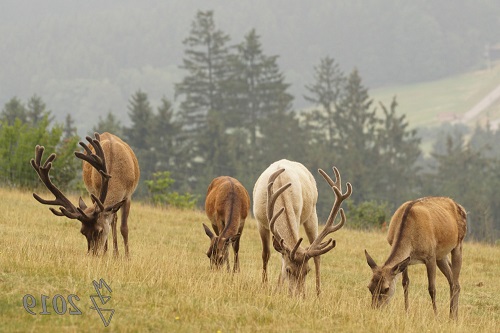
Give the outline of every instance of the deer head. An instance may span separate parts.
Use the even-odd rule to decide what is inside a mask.
[[[408,257],[399,263],[393,266],[389,266],[379,267],[365,249],[365,255],[368,264],[372,270],[373,275],[368,287],[372,295],[372,308],[378,308],[387,305],[395,292],[396,286],[396,276],[407,268],[410,262],[410,257]]]
[[[234,236],[229,238],[218,236],[213,233],[208,226],[203,223],[203,226],[206,234],[211,240],[209,248],[206,254],[210,260],[210,264],[211,268],[220,269],[229,259],[229,247],[240,235],[239,233]]]
[[[37,145],[35,149],[35,159],[31,159],[31,164],[48,190],[55,196],[55,200],[45,200],[35,193],[33,193],[34,198],[42,204],[60,206],[59,211],[51,207],[51,212],[57,216],[65,216],[71,219],[77,219],[82,223],[81,232],[87,239],[89,253],[98,254],[102,248],[106,251],[107,239],[110,229],[111,222],[116,218],[116,213],[121,207],[125,201],[125,199],[111,206],[105,206],[104,203],[107,195],[110,176],[107,172],[105,156],[101,146],[99,134],[95,132],[95,138],[87,137],[86,138],[93,150],[83,142],[79,143],[84,149],[86,153],[75,152],[76,157],[91,164],[101,174],[101,184],[99,197],[90,194],[93,205],[88,207],[80,196],[78,207],[74,206],[71,202],[52,182],[49,173],[56,156],[55,152],[51,154],[42,165],[42,159],[45,147]]]
[[[336,178],[335,183],[321,168],[319,171],[335,193],[336,199],[323,230],[308,247],[304,249],[300,246],[304,238],[300,238],[295,244],[288,244],[276,229],[275,222],[285,210],[284,206],[274,215],[274,206],[277,199],[292,183],[287,183],[274,192],[273,187],[275,179],[286,169],[280,169],[275,172],[269,177],[268,184],[267,215],[271,231],[273,235],[273,247],[282,254],[283,263],[282,268],[282,275],[289,280],[289,290],[291,294],[300,294],[305,295],[305,279],[310,269],[308,263],[310,259],[326,253],[335,247],[336,243],[332,238],[324,242],[324,238],[329,234],[335,232],[343,226],[346,220],[345,214],[341,206],[342,202],[350,196],[352,192],[352,186],[348,182],[346,192],[342,193],[341,189],[342,187],[340,174],[337,168],[333,168]],[[341,220],[338,224],[333,224],[340,210]]]

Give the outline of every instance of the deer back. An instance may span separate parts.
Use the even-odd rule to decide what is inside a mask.
[[[250,203],[250,199],[248,193],[244,187],[237,179],[227,176],[222,176],[214,179],[208,187],[205,208],[206,214],[214,227],[215,231],[218,236],[231,237],[240,231],[240,221],[245,220],[248,214]],[[222,235],[222,231],[227,227],[228,235]]]
[[[435,254],[437,260],[441,259],[445,256],[462,241],[465,236],[466,230],[466,214],[464,208],[450,198],[442,197],[427,197],[407,202],[398,208],[391,220],[388,232],[387,240],[392,247],[391,254],[387,260],[387,264],[401,260],[410,255],[413,262],[417,262],[430,254]]]
[[[267,207],[267,187],[269,177],[277,170],[284,168],[285,170],[275,181],[273,188],[276,190],[287,183],[291,183],[291,187],[281,194],[277,200],[274,209],[275,213],[285,207],[284,213],[277,220],[275,225],[276,229],[286,242],[293,245],[298,241],[300,225],[316,214],[316,206],[318,195],[315,179],[309,171],[300,163],[283,159],[272,164],[264,171],[258,179],[254,187],[253,194],[254,201],[253,206],[254,216],[263,227],[269,228],[266,211]]]
[[[116,136],[107,132],[100,134],[102,148],[105,156],[108,172],[111,176],[109,183],[109,188],[104,205],[113,205],[125,199],[130,197],[137,187],[140,175],[138,160],[129,145]],[[97,170],[88,163],[83,162],[83,179],[88,192],[98,196],[101,188],[101,176]]]

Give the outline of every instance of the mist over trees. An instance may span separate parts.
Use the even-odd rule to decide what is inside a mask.
[[[364,84],[371,89],[381,86],[430,80],[487,66],[484,48],[499,44],[500,18],[500,2],[494,0],[441,2],[424,0],[408,1],[347,1],[335,0],[308,2],[297,0],[277,1],[257,0],[253,1],[199,0],[165,1],[98,1],[70,2],[62,0],[22,1],[4,0],[0,13],[0,64],[0,104],[4,105],[13,95],[25,100],[35,94],[43,96],[58,121],[62,121],[67,113],[71,113],[81,134],[95,125],[95,121],[103,112],[112,111],[128,127],[127,100],[139,88],[146,92],[154,105],[158,105],[163,96],[174,96],[175,85],[186,75],[179,66],[184,56],[183,43],[197,9],[204,11],[211,9],[217,14],[218,27],[227,35],[239,41],[254,28],[258,30],[267,53],[281,56],[276,60],[290,85],[289,93],[295,96],[294,108],[306,107],[304,83],[311,82],[311,66],[319,59],[332,55],[346,74],[355,67],[362,73]]]
[[[469,214],[470,237],[491,241],[498,239],[500,232],[500,199],[494,196],[500,181],[499,152],[496,143],[500,134],[490,128],[477,127],[465,137],[452,126],[450,131],[441,131],[430,156],[424,156],[418,131],[411,128],[404,114],[398,113],[396,96],[392,101],[374,101],[364,80],[364,72],[355,67],[345,71],[344,63],[329,55],[318,57],[309,64],[310,79],[303,82],[303,98],[314,106],[299,113],[294,108],[295,95],[279,62],[280,57],[264,47],[259,30],[252,28],[245,32],[241,41],[235,41],[216,23],[214,11],[200,11],[196,13],[189,30],[184,36],[182,60],[177,63],[179,74],[174,86],[173,102],[165,92],[159,101],[153,102],[147,89],[137,89],[127,97],[126,117],[117,117],[114,112],[101,109],[99,116],[91,119],[88,129],[115,132],[132,146],[139,160],[141,171],[141,183],[136,195],[145,198],[160,175],[169,175],[168,187],[176,193],[192,193],[185,198],[199,198],[198,204],[202,206],[207,186],[213,178],[222,175],[230,175],[240,180],[250,193],[258,176],[271,163],[282,158],[296,160],[304,164],[316,178],[320,194],[318,205],[320,220],[325,220],[334,199],[330,190],[316,170],[338,166],[344,180],[352,183],[354,189],[348,209],[356,214],[357,226],[379,227],[390,219],[390,213],[405,201],[428,195],[450,196],[465,206]],[[68,188],[79,189],[78,171],[80,163],[72,154],[78,148],[73,113],[67,113],[64,121],[56,122],[42,97],[36,94],[24,100],[13,96],[5,103],[0,113],[0,183],[11,186],[36,187],[39,181],[27,162],[33,157],[34,145],[43,143],[48,151],[58,154],[53,170],[56,183]],[[365,213],[370,223],[362,224]]]

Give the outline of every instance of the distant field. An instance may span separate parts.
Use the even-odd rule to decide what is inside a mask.
[[[86,241],[79,231],[79,222],[53,216],[46,207],[37,203],[29,193],[0,188],[0,332],[91,332],[98,331],[121,332],[392,332],[497,332],[500,324],[500,247],[473,243],[465,243],[461,284],[462,288],[458,323],[448,321],[449,291],[445,278],[438,272],[437,283],[438,317],[434,316],[428,294],[424,266],[411,266],[410,271],[410,311],[405,313],[400,282],[393,302],[383,311],[371,310],[367,285],[371,275],[363,254],[365,247],[379,263],[386,258],[389,249],[383,233],[358,232],[344,228],[336,232],[337,247],[323,257],[322,273],[323,293],[320,299],[315,296],[313,272],[308,278],[306,299],[289,298],[285,289],[275,290],[280,261],[278,254],[273,252],[269,267],[271,283],[265,287],[261,283],[261,247],[254,219],[248,221],[241,242],[241,274],[210,271],[207,256],[208,240],[200,223],[207,220],[202,212],[161,209],[138,203],[133,203],[129,220],[131,260],[86,256]],[[112,289],[111,298],[104,307],[116,310],[107,329],[96,311],[91,309],[90,295],[97,294],[91,282],[102,278]],[[81,299],[75,302],[83,314],[70,316],[70,304],[65,314],[58,315],[54,312],[52,300],[59,294],[57,305],[61,311],[61,299],[73,293]],[[30,294],[38,301],[31,316],[23,307],[23,297]],[[42,315],[42,294],[46,295],[47,315]],[[120,237],[120,250],[124,252]]]
[[[444,122],[456,120],[460,120],[465,113],[473,107],[500,84],[500,63],[491,69],[472,72],[436,81],[402,86],[393,86],[370,90],[370,95],[376,102],[381,101],[388,107],[393,97],[397,96],[398,106],[398,112],[406,114],[412,127],[432,126]],[[492,121],[500,121],[500,98],[493,105],[488,108],[477,117],[466,122],[474,127],[478,122],[484,124],[488,118]]]

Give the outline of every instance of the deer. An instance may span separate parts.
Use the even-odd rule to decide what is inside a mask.
[[[316,292],[319,297],[321,291],[320,268],[320,256],[332,250],[336,245],[335,239],[324,240],[326,236],[342,228],[346,220],[344,210],[339,206],[352,194],[352,186],[348,182],[346,191],[342,193],[342,186],[340,174],[337,168],[333,168],[336,180],[334,182],[323,169],[318,170],[335,193],[335,201],[325,225],[318,236],[318,219],[316,209],[318,194],[315,179],[305,166],[300,163],[283,159],[273,163],[261,174],[255,184],[253,192],[253,209],[254,215],[258,222],[258,228],[263,248],[262,253],[263,268],[262,273],[262,283],[268,282],[267,267],[270,256],[270,236],[272,235],[274,249],[282,255],[282,266],[278,281],[278,285],[288,280],[289,294],[305,297],[305,280],[310,269],[307,261],[314,257],[316,281]],[[305,248],[301,247],[303,238],[299,236],[299,229],[302,224],[310,244]],[[341,221],[334,225],[334,223],[340,210]]]
[[[212,225],[213,232],[206,224],[202,223],[204,228],[205,233],[210,239],[210,246],[207,252],[211,268],[220,269],[226,263],[228,272],[230,270],[229,259],[229,246],[232,245],[234,254],[233,273],[240,272],[238,251],[239,249],[240,239],[249,210],[250,206],[250,198],[248,192],[245,188],[237,179],[227,176],[221,176],[212,180],[208,188],[205,204],[205,212]]]
[[[55,216],[64,216],[70,219],[75,219],[81,222],[81,232],[87,239],[87,253],[97,255],[102,252],[106,253],[108,244],[107,242],[110,229],[112,229],[114,252],[115,257],[119,256],[117,237],[117,211],[121,209],[121,221],[120,230],[124,241],[125,255],[129,258],[128,233],[128,219],[131,203],[131,197],[137,187],[140,175],[138,160],[129,145],[116,136],[107,132],[101,134],[95,133],[93,138],[87,136],[88,145],[83,142],[78,143],[83,147],[84,152],[75,152],[75,156],[83,161],[83,168],[82,175],[85,186],[90,195],[93,205],[87,206],[80,196],[78,207],[73,204],[59,189],[52,181],[49,173],[52,167],[52,163],[57,156],[53,152],[43,163],[42,160],[45,148],[39,145],[35,146],[35,158],[31,160],[31,164],[42,182],[55,197],[54,201],[41,198],[38,194],[33,193],[34,198],[40,203],[46,205],[59,206],[59,211],[52,207],[48,208]]]
[[[365,256],[368,264],[372,271],[373,275],[368,287],[372,295],[372,308],[378,308],[388,304],[395,292],[396,276],[401,273],[405,304],[405,309],[407,312],[409,307],[408,296],[408,290],[410,282],[408,274],[408,265],[423,263],[426,267],[428,282],[428,291],[430,295],[434,312],[437,316],[435,279],[437,266],[447,279],[450,289],[450,318],[458,319],[458,302],[460,291],[459,277],[462,263],[462,244],[467,228],[467,215],[465,209],[453,200],[446,197],[425,197],[415,200],[406,202],[398,208],[391,219],[388,231],[387,241],[392,247],[388,258],[382,266],[378,266],[365,249]],[[448,256],[451,252],[451,263]]]

